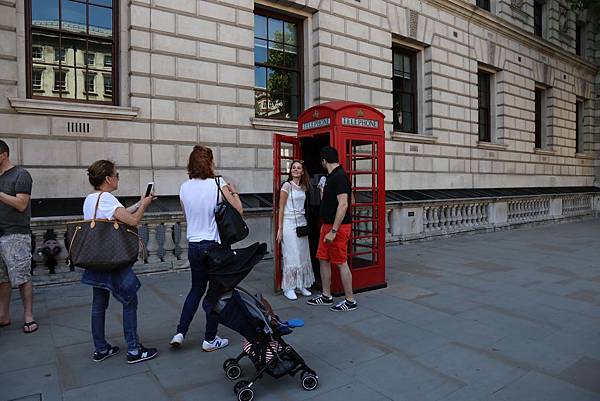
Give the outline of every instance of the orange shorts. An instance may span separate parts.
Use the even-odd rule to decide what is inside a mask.
[[[324,241],[325,236],[331,231],[332,225],[324,224],[321,227],[318,249],[316,255],[319,260],[328,261],[333,264],[339,265],[345,263],[347,260],[348,242],[351,232],[351,224],[342,224],[337,231],[334,241],[331,244]]]

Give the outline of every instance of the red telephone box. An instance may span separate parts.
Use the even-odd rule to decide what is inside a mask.
[[[321,176],[327,175],[320,162],[320,148],[328,145],[338,149],[340,163],[348,174],[353,189],[353,199],[351,203],[352,232],[349,244],[348,261],[353,277],[353,289],[358,292],[386,286],[385,275],[385,152],[384,115],[373,107],[359,103],[343,101],[335,101],[318,105],[304,111],[298,118],[298,136],[292,137],[278,134],[274,135],[274,183],[273,190],[274,232],[276,236],[278,223],[277,217],[280,186],[287,176],[291,162],[295,159],[304,159],[304,166],[312,177],[311,183],[316,184]],[[318,218],[318,205],[311,207],[309,202],[308,217],[311,228],[311,253],[313,257],[313,264],[319,264],[314,257],[318,243],[318,229],[320,225]],[[274,239],[275,259],[275,289],[280,291],[282,270],[281,249]],[[344,293],[337,268],[332,267],[332,293],[336,295]]]

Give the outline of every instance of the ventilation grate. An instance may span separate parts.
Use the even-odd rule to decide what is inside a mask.
[[[90,125],[89,123],[81,122],[67,122],[67,133],[89,133],[90,131]]]

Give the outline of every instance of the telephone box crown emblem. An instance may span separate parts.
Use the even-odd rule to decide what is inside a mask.
[[[359,117],[363,117],[364,115],[364,110],[362,109],[358,109],[356,114],[358,118]]]
[[[316,119],[317,118],[319,117],[319,113],[318,110],[316,110],[312,113],[312,117]]]

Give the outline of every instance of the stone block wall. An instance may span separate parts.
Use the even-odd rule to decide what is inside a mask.
[[[385,113],[387,189],[592,185],[600,169],[598,120],[598,79],[594,65],[574,55],[574,27],[578,16],[570,12],[564,14],[558,0],[548,0],[548,42],[533,38],[533,1],[492,0],[492,12],[477,9],[474,0],[426,0],[419,2],[395,0],[285,0],[280,2],[239,0],[216,1],[136,0],[120,3],[120,109],[80,106],[84,112],[59,114],[51,107],[42,115],[17,110],[11,99],[25,99],[24,2],[0,1],[0,137],[6,138],[13,149],[13,159],[28,168],[35,178],[34,197],[80,197],[88,191],[84,168],[98,158],[111,158],[119,164],[122,178],[119,195],[133,195],[142,191],[147,181],[154,180],[159,194],[174,195],[185,178],[187,156],[196,142],[213,147],[218,169],[244,193],[272,191],[272,134],[277,132],[294,135],[295,123],[254,119],[254,8],[265,7],[303,19],[304,109],[321,102],[340,99],[370,103]],[[418,135],[394,132],[392,110],[392,45],[418,49],[419,106]],[[494,72],[495,127],[490,144],[477,142],[477,72],[482,66]],[[536,83],[548,85],[551,116],[547,122],[547,147],[541,151],[534,149],[534,92]],[[575,99],[588,99],[584,155],[575,155]],[[586,55],[599,51],[592,34],[588,35]],[[66,127],[70,124],[87,124],[85,132],[71,133]],[[554,33],[562,20],[561,33]],[[136,115],[125,119],[123,112]]]

